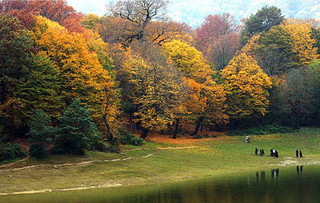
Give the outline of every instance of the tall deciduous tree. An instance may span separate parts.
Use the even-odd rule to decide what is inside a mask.
[[[282,110],[290,115],[290,117],[294,122],[294,124],[297,129],[300,128],[301,122],[305,119],[311,114],[313,109],[314,99],[312,92],[312,88],[310,86],[310,79],[304,70],[300,69],[293,69],[287,74],[285,82],[280,87],[280,97],[282,106]]]
[[[163,48],[176,68],[185,75],[189,91],[187,95],[187,99],[184,104],[186,107],[186,113],[190,119],[196,121],[196,128],[194,134],[195,136],[198,132],[200,125],[206,122],[211,125],[221,124],[226,123],[227,119],[225,112],[225,93],[223,87],[217,84],[212,78],[214,73],[206,62],[201,53],[193,47],[182,41],[178,40],[174,40],[163,45]]]
[[[166,8],[167,2],[164,0],[120,0],[109,6],[109,10],[114,17],[120,18],[124,20],[129,23],[125,28],[123,32],[118,34],[123,35],[125,42],[122,43],[130,44],[134,40],[143,41],[145,38],[145,32],[147,27],[151,21],[151,20],[163,18],[166,12]]]
[[[17,89],[17,84],[19,84],[21,79],[27,74],[26,68],[31,64],[31,53],[33,42],[32,38],[28,31],[21,26],[17,18],[12,17],[9,15],[0,13],[0,82],[1,86],[0,91],[0,109],[1,121],[8,120],[9,122],[17,127],[21,124],[20,117],[21,119],[21,114],[20,110],[22,106],[21,102],[16,98],[15,99],[14,94]],[[5,128],[10,130],[10,125]]]
[[[297,66],[310,64],[313,60],[317,59],[319,56],[317,52],[316,41],[315,39],[312,39],[312,35],[311,24],[305,22],[300,20],[288,19],[281,24],[280,27],[290,34],[293,41],[294,46],[293,51],[296,56],[298,60]]]
[[[276,26],[278,25],[284,20],[284,16],[282,14],[280,9],[274,6],[266,6],[259,10],[254,14],[249,17],[245,22],[244,28],[241,33],[241,45],[245,45],[252,36],[261,33],[259,32],[268,31],[272,26]]]
[[[225,13],[221,15],[211,15],[207,16],[204,23],[200,27],[195,30],[195,43],[197,48],[203,52],[205,57],[210,61],[214,63],[215,67],[219,70],[225,67],[229,62],[232,58],[236,52],[239,46],[239,40],[238,27],[232,15]]]
[[[292,39],[290,35],[285,30],[278,26],[273,26],[269,31],[261,33],[260,37],[258,41],[258,45],[255,50],[256,57],[260,65],[267,74],[272,75],[281,75],[289,71],[289,69],[293,67],[296,60],[296,56],[294,53],[294,44]]]
[[[227,67],[222,70],[221,74],[224,81],[227,93],[228,113],[230,117],[235,120],[252,117],[259,117],[264,116],[267,111],[267,108],[269,104],[268,97],[269,94],[267,90],[271,87],[271,82],[269,77],[263,71],[258,65],[257,61],[250,57],[245,54],[241,54],[230,61],[230,63]]]

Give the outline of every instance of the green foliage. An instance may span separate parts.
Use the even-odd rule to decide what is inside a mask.
[[[41,144],[34,144],[30,146],[29,150],[29,154],[30,156],[35,158],[37,159],[41,159],[46,158],[47,154],[47,152],[43,145]]]
[[[250,128],[243,129],[237,130],[230,130],[228,133],[228,135],[232,136],[236,136],[241,135],[239,136],[252,135],[263,135],[279,133],[290,133],[294,132],[294,129],[290,127],[278,125],[279,124],[272,124],[270,125],[266,125]]]
[[[311,38],[316,40],[316,47],[318,48],[318,52],[316,53],[320,54],[320,28],[313,28],[312,26],[311,37]]]
[[[22,158],[26,157],[26,154],[24,150],[17,144],[7,143],[4,147],[0,147],[0,162],[4,161],[8,161],[20,158]]]
[[[199,134],[195,136],[194,135],[193,139],[197,139],[210,138],[215,138],[218,136],[206,134],[202,135]]]
[[[32,116],[31,115],[31,120],[29,126],[30,129],[28,135],[27,133],[30,142],[35,143],[41,144],[43,145],[50,144],[56,132],[56,130],[54,127],[50,126],[51,122],[51,118],[42,110],[35,110]]]
[[[17,132],[12,129],[20,128],[23,124],[20,119],[21,119],[21,103],[18,99],[14,98],[14,94],[17,89],[17,84],[20,84],[20,79],[24,77],[27,72],[26,68],[30,63],[30,52],[32,47],[33,41],[29,32],[22,27],[19,22],[17,18],[14,18],[7,14],[0,13],[0,79],[0,120],[1,124],[7,124],[1,128],[5,128],[11,134],[17,135]]]
[[[268,75],[281,75],[287,72],[289,68],[293,67],[293,62],[295,59],[295,55],[293,50],[294,48],[294,44],[292,39],[289,34],[285,30],[278,26],[274,26],[268,31],[261,34],[255,51],[259,64]]]
[[[95,142],[100,139],[100,134],[96,126],[92,121],[91,115],[93,111],[90,111],[86,105],[82,106],[79,98],[72,103],[62,115],[60,119],[60,127],[58,131],[57,137],[55,141],[55,145],[53,149],[53,153],[64,154],[69,154],[84,155],[84,149],[90,149]]]
[[[287,75],[285,83],[280,86],[280,90],[279,95],[281,103],[281,110],[286,113],[290,114],[290,120],[294,121],[295,128],[300,128],[300,124],[309,117],[313,110],[314,99],[312,86],[310,83],[311,80],[309,79],[310,75],[306,74],[305,70],[301,69],[292,69]]]
[[[241,45],[245,45],[252,36],[259,33],[264,31],[268,31],[272,26],[276,26],[280,24],[284,19],[284,17],[281,12],[281,10],[274,6],[266,6],[259,10],[258,10],[256,14],[251,15],[247,21],[245,22],[245,26],[242,32],[241,33]]]
[[[132,133],[123,128],[119,130],[119,135],[120,143],[124,145],[131,144],[129,145],[141,146],[143,144],[143,140],[142,138],[138,138],[133,135],[132,134]]]
[[[15,92],[15,97],[19,99],[22,103],[23,107],[22,112],[25,117],[29,118],[32,113],[35,109],[42,109],[51,116],[57,118],[64,106],[61,100],[60,89],[60,84],[58,74],[51,61],[46,57],[39,55],[32,55],[32,62],[28,68],[27,74],[20,81]]]

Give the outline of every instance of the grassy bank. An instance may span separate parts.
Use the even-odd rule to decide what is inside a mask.
[[[200,139],[201,140],[181,138],[175,141],[160,137],[153,138],[142,147],[126,146],[123,150],[123,154],[108,154],[96,152],[87,152],[86,156],[82,157],[70,156],[54,156],[42,161],[31,159],[4,168],[0,168],[0,193],[13,193],[13,192],[50,190],[77,189],[95,187],[103,187],[129,185],[137,185],[161,182],[166,182],[197,178],[210,177],[214,177],[229,173],[300,164],[320,164],[320,129],[303,129],[298,132],[287,134],[278,134],[259,136],[251,136],[252,143],[246,145],[244,136],[229,136],[221,135],[216,138]],[[260,148],[264,148],[267,155],[266,157],[254,156],[254,147]],[[270,148],[276,148],[279,152],[280,158],[270,158],[268,154]],[[295,158],[295,149],[302,149],[305,158]]]

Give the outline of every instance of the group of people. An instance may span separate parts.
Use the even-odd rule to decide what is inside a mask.
[[[297,149],[296,152],[296,157],[299,157],[299,155],[301,159],[303,157],[302,152],[302,151]]]
[[[274,149],[270,149],[270,156],[273,157],[274,157],[278,158],[279,156],[278,151]],[[265,156],[265,154],[264,149],[260,149],[259,151],[259,155],[261,156]],[[258,155],[258,150],[259,149],[255,148],[255,155]]]
[[[278,152],[278,151],[274,149],[270,149],[270,155],[271,157],[275,157],[278,158],[279,157]]]

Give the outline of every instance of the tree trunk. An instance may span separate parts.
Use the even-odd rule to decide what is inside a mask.
[[[108,141],[109,143],[113,143],[114,141],[114,137],[112,133],[109,125],[106,118],[106,114],[104,114],[103,117],[104,122],[107,129],[107,135]]]
[[[179,125],[180,120],[178,119],[176,119],[175,126],[174,134],[172,138],[175,139],[177,138],[178,131]]]
[[[200,128],[201,122],[203,121],[203,117],[200,117],[196,124],[196,128],[193,134],[191,135],[193,136],[197,135]]]
[[[148,135],[149,131],[149,129],[143,128],[142,129],[142,133],[140,137],[141,138],[145,139]]]

